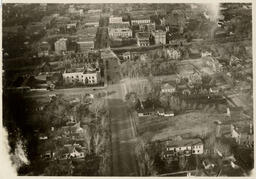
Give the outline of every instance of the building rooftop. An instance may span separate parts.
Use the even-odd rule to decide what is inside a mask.
[[[145,32],[139,32],[135,35],[139,38],[147,38],[147,40],[150,36],[150,34]]]
[[[186,146],[190,146],[198,144],[202,144],[202,142],[199,138],[185,139],[180,138],[176,140],[170,140],[164,141],[165,146],[168,147],[175,147]]]
[[[161,89],[166,89],[175,88],[175,86],[169,83],[164,83],[161,87]]]

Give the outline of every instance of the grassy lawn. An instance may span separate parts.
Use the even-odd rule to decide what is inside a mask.
[[[181,135],[187,135],[191,137],[198,135],[200,135],[207,132],[211,132],[215,130],[215,126],[214,121],[217,120],[223,121],[226,120],[226,116],[222,114],[207,113],[197,112],[190,112],[192,113],[188,113],[167,118],[151,117],[145,117],[137,119],[137,127],[139,134],[143,134],[147,132],[154,131],[154,135],[152,139],[153,140],[159,140],[168,138],[174,136]]]

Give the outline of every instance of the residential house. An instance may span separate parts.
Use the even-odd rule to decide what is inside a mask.
[[[149,46],[150,44],[149,40],[150,36],[150,34],[148,33],[138,32],[137,34],[136,32],[137,45],[140,46]]]
[[[63,160],[64,159],[71,159],[69,158],[77,159],[81,159],[85,157],[85,151],[86,151],[84,147],[77,146],[71,145],[65,145],[63,148],[64,151],[62,152],[65,153],[61,156]]]
[[[166,83],[162,85],[161,88],[161,92],[164,93],[174,93],[176,91],[176,87],[168,83]]]
[[[156,112],[159,116],[168,117],[173,117],[174,116],[174,112],[170,110],[165,110],[162,108],[158,108],[156,111]]]
[[[172,140],[168,140],[164,142],[164,157],[168,159],[173,157],[182,155],[186,156],[195,155],[200,155],[204,153],[204,146],[201,140],[197,138],[193,139],[186,139]]]
[[[219,88],[217,87],[211,87],[209,90],[210,93],[215,94],[219,93]]]
[[[210,52],[206,50],[201,52],[201,57],[212,56],[212,52]]]
[[[153,108],[145,108],[138,110],[138,116],[141,117],[151,116],[155,114],[155,112]]]
[[[81,127],[80,122],[76,123],[74,125],[64,126],[62,128],[63,132],[64,130],[64,135],[67,137],[72,137],[74,140],[74,138],[76,135],[77,133],[77,136],[82,133],[84,129],[82,128]]]
[[[124,53],[123,54],[122,56],[124,60],[130,60],[131,58],[131,52],[128,51]]]

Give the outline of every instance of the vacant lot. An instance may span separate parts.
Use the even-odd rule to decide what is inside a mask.
[[[154,117],[149,117],[137,118],[137,129],[139,134],[149,133],[153,131],[154,133],[152,140],[158,140],[165,139],[170,137],[179,135],[182,136],[187,135],[185,136],[190,136],[190,137],[198,135],[202,135],[206,133],[211,132],[215,130],[215,126],[214,121],[218,120],[223,121],[227,120],[225,115],[223,114],[204,113],[197,111],[193,111],[195,112],[192,112],[172,117],[164,118],[162,117],[160,118],[156,116]]]

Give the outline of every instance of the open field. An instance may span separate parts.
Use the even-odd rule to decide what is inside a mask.
[[[174,136],[183,135],[187,135],[192,136],[201,135],[205,133],[211,132],[215,130],[215,126],[214,121],[219,120],[219,121],[223,121],[227,120],[227,118],[225,114],[207,113],[203,113],[198,111],[194,111],[192,112],[183,114],[172,117],[165,118],[161,117],[144,117],[137,119],[137,129],[139,133],[143,135],[145,132],[145,134],[150,133],[154,131],[154,136],[153,134],[152,140],[159,140],[168,138]]]

